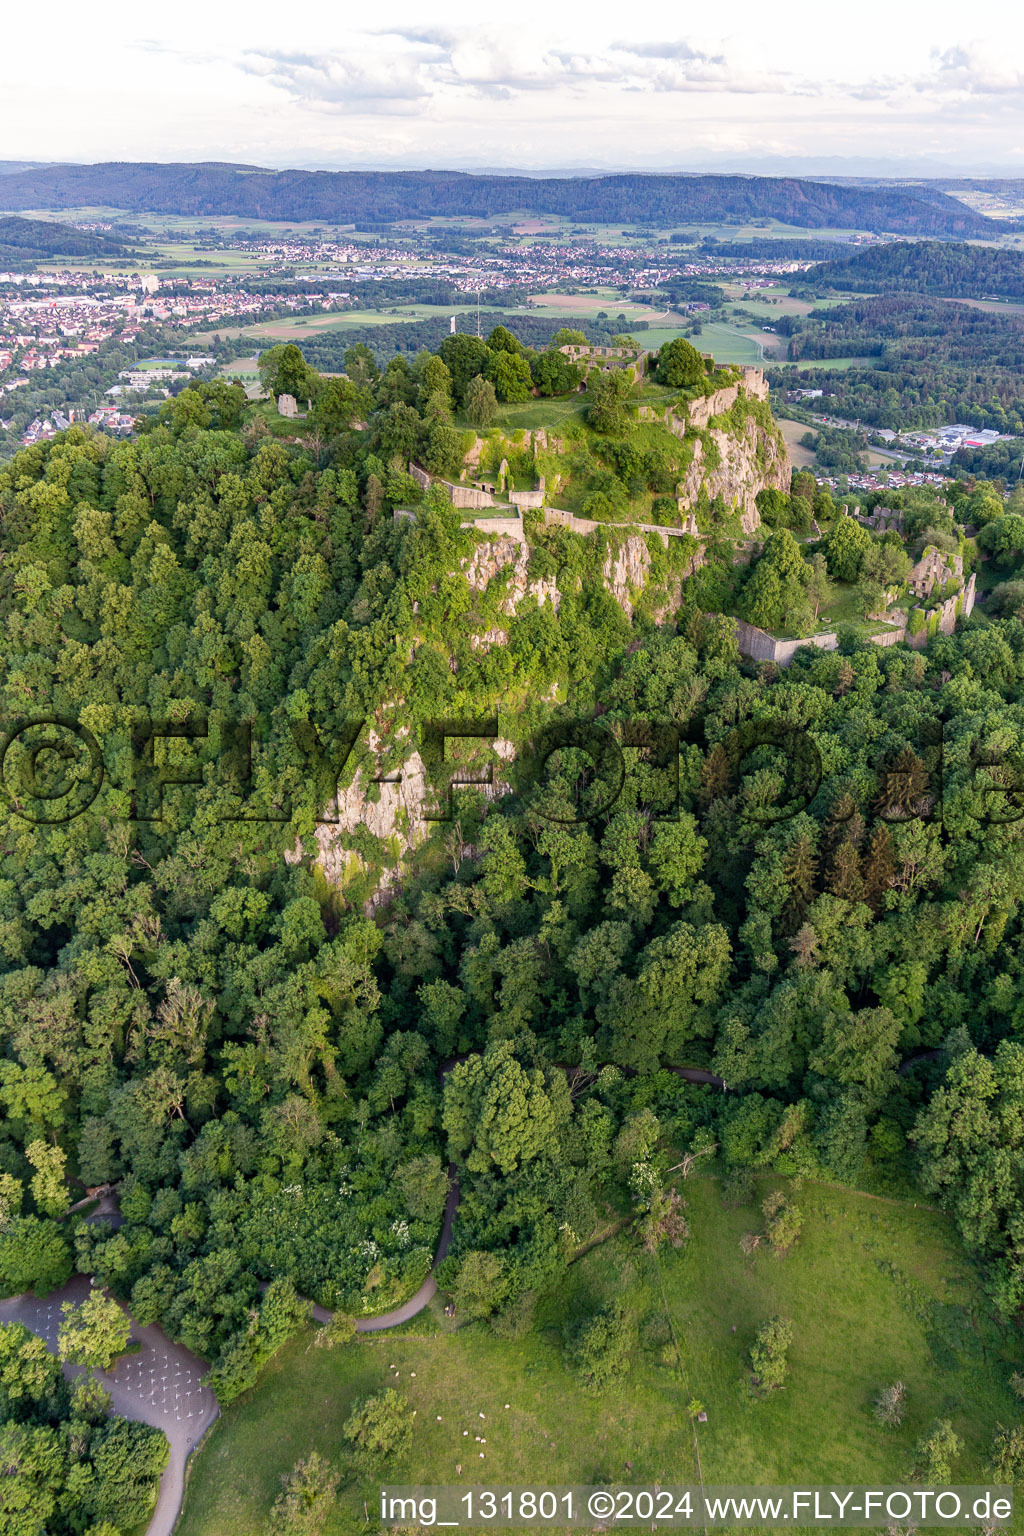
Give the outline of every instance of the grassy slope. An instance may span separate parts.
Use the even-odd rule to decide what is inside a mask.
[[[178,1536],[226,1536],[262,1530],[282,1474],[313,1447],[346,1468],[341,1430],[353,1399],[394,1383],[418,1410],[412,1448],[389,1472],[392,1482],[440,1482],[469,1481],[628,1482],[697,1480],[685,1404],[697,1395],[709,1410],[699,1444],[705,1482],[897,1482],[905,1472],[913,1443],[935,1416],[950,1417],[967,1446],[954,1472],[957,1481],[979,1480],[997,1421],[1010,1425],[1018,1416],[1006,1383],[1021,1348],[987,1318],[976,1274],[960,1254],[946,1220],[929,1209],[809,1183],[798,1192],[806,1223],[799,1245],[782,1261],[765,1251],[744,1259],[738,1237],[761,1224],[756,1209],[722,1207],[717,1179],[706,1179],[686,1186],[692,1239],[654,1264],[617,1237],[572,1268],[565,1288],[542,1305],[538,1331],[519,1343],[501,1342],[479,1326],[453,1333],[437,1302],[399,1334],[367,1339],[334,1354],[294,1342],[272,1365],[256,1390],[224,1413],[195,1467]],[[561,1366],[560,1330],[565,1319],[625,1290],[641,1314],[659,1310],[662,1287],[680,1346],[680,1361],[664,1340],[641,1349],[630,1377],[598,1400],[580,1394]],[[766,1402],[751,1401],[740,1384],[755,1326],[776,1311],[793,1319],[792,1375],[786,1389]],[[896,1378],[908,1385],[908,1420],[895,1434],[878,1427],[869,1411],[876,1391]],[[344,1489],[324,1536],[362,1529],[364,1498],[373,1505],[375,1482],[371,1477]],[[764,1179],[757,1198],[785,1180]]]

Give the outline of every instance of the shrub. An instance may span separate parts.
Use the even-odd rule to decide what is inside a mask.
[[[380,1464],[396,1456],[405,1448],[412,1434],[412,1411],[406,1398],[390,1387],[381,1394],[357,1401],[343,1428],[344,1437],[350,1441],[357,1459],[368,1465]]]
[[[898,1428],[902,1422],[906,1407],[906,1389],[902,1382],[897,1381],[885,1387],[876,1398],[873,1411],[876,1419],[885,1426],[891,1428]]]
[[[464,1255],[455,1272],[445,1284],[459,1313],[467,1320],[484,1319],[500,1307],[508,1292],[508,1280],[503,1259],[498,1255],[482,1250],[471,1250]]]
[[[1024,1481],[1024,1425],[1018,1425],[1008,1430],[999,1425],[995,1436],[989,1468],[989,1474],[998,1484],[1015,1484]]]
[[[955,1433],[949,1420],[936,1420],[926,1435],[917,1442],[914,1455],[913,1478],[930,1483],[948,1483],[952,1481],[952,1465],[955,1458],[962,1450],[964,1444]]]
[[[269,1526],[271,1536],[315,1536],[322,1528],[333,1506],[339,1478],[319,1452],[313,1451],[308,1457],[297,1461],[291,1473],[281,1479],[284,1486],[272,1509]]]
[[[319,1348],[332,1348],[349,1343],[354,1339],[356,1332],[356,1319],[336,1310],[327,1324],[318,1329],[314,1337],[314,1343]]]
[[[777,1256],[782,1257],[795,1242],[802,1228],[803,1219],[802,1212],[780,1191],[773,1191],[763,1203],[762,1210],[766,1220],[765,1237],[775,1251]]]
[[[598,1394],[613,1380],[629,1372],[637,1339],[636,1323],[621,1297],[591,1317],[578,1322],[568,1330],[565,1351],[566,1363],[583,1389],[592,1394]]]
[[[792,1323],[787,1319],[776,1315],[763,1323],[758,1331],[750,1351],[752,1383],[762,1395],[781,1388],[788,1372],[788,1351],[792,1341]]]
[[[536,1311],[538,1297],[535,1291],[529,1289],[522,1292],[507,1303],[505,1307],[491,1318],[490,1325],[495,1335],[503,1339],[517,1340],[525,1337],[532,1328]]]

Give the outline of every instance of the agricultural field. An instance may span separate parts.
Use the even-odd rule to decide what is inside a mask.
[[[373,310],[367,309],[331,312],[310,316],[294,316],[242,326],[218,325],[206,331],[193,333],[195,342],[209,341],[215,336],[228,339],[251,337],[255,343],[266,341],[272,344],[293,340],[300,343],[304,337],[336,330],[343,330],[370,325],[384,325],[425,319],[434,316],[450,316],[453,307],[421,304]],[[512,312],[496,307],[481,306],[482,317],[496,317]],[[466,306],[459,306],[469,312],[468,296]],[[495,318],[489,324],[498,323]]]
[[[262,1529],[281,1480],[297,1460],[315,1448],[348,1478],[323,1536],[360,1530],[379,1483],[351,1467],[342,1430],[355,1400],[394,1386],[417,1411],[411,1447],[386,1473],[393,1482],[697,1482],[696,1440],[704,1483],[896,1483],[906,1474],[914,1445],[935,1417],[949,1418],[965,1443],[955,1480],[980,1478],[997,1423],[1015,1418],[1008,1378],[1020,1359],[1020,1340],[991,1322],[979,1284],[944,1218],[919,1203],[878,1198],[808,1181],[797,1189],[779,1178],[760,1178],[747,1204],[725,1204],[719,1180],[710,1176],[684,1186],[691,1237],[682,1249],[650,1259],[622,1233],[576,1261],[561,1292],[543,1299],[537,1329],[521,1341],[500,1340],[483,1323],[456,1327],[437,1302],[397,1334],[364,1337],[336,1351],[316,1349],[308,1333],[280,1351],[257,1388],[224,1412],[195,1461],[178,1536],[227,1536]],[[630,1374],[595,1398],[584,1393],[564,1368],[561,1343],[566,1325],[621,1296],[638,1324],[639,1345]],[[747,1353],[758,1325],[773,1314],[792,1320],[791,1372],[784,1387],[763,1401],[749,1393]],[[744,1257],[739,1239],[762,1223],[756,1203],[777,1187],[785,1189],[804,1213],[803,1233],[785,1258],[762,1249]],[[871,1412],[876,1395],[896,1379],[906,1384],[907,1413],[900,1429],[884,1429]],[[707,1423],[692,1426],[686,1408],[694,1398],[707,1410]]]
[[[693,338],[693,344],[702,352],[711,353],[719,364],[737,364],[758,365],[762,362],[765,350],[761,336],[726,323],[703,321],[701,334]],[[650,331],[638,334],[637,339],[652,348],[659,347],[679,334],[678,329],[652,327]]]
[[[818,304],[791,297],[789,293],[789,282],[768,288],[749,289],[743,280],[731,281],[718,280],[717,284],[725,293],[730,304],[738,305],[768,322],[783,315],[805,315]]]
[[[343,231],[347,240],[377,243],[379,236],[362,232],[353,232],[352,226],[331,221],[278,221],[232,215],[181,215],[147,211],[130,211],[99,205],[58,210],[18,210],[23,217],[61,222],[104,221],[114,225],[129,224],[145,229],[158,239],[162,235],[174,237],[200,230],[227,234],[252,232],[280,240],[292,235],[308,236],[316,232]]]
[[[543,292],[530,295],[530,303],[536,311],[554,315],[579,316],[582,322],[587,316],[594,317],[603,312],[614,320],[621,316],[635,324],[639,320],[654,319],[661,315],[668,316],[674,314],[667,303],[663,311],[654,308],[650,305],[623,300],[621,293],[613,289],[599,289],[580,293]],[[684,323],[683,317],[678,316],[680,325]]]
[[[788,447],[791,461],[795,469],[813,468],[816,462],[814,451],[801,445],[800,440],[809,429],[807,425],[778,414],[776,420]]]
[[[818,370],[843,371],[851,368],[872,367],[877,365],[877,359],[869,356],[860,356],[823,359],[805,359],[801,363],[783,364],[786,368],[791,368],[795,379],[797,378],[801,369],[805,370],[811,368]]]

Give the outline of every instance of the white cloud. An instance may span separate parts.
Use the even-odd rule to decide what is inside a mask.
[[[701,93],[785,95],[819,93],[819,82],[730,62],[725,50],[711,51],[686,40],[616,43],[589,52],[554,46],[538,48],[533,38],[495,29],[393,28],[357,34],[344,50],[317,53],[251,48],[237,61],[238,67],[263,79],[301,103],[321,105],[336,111],[407,110],[397,104],[463,98],[507,100],[539,93]]]
[[[917,83],[918,90],[934,90],[972,95],[1022,95],[1024,91],[1024,72],[1007,61],[1000,62],[988,55],[976,44],[933,50],[932,57],[937,61],[934,73]]]
[[[298,102],[361,112],[380,110],[400,111],[414,110],[432,95],[432,85],[417,60],[408,60],[400,64],[392,59],[340,54],[324,55],[252,50],[238,61],[238,68],[282,90]]]
[[[11,159],[226,158],[275,164],[393,163],[541,167],[577,165],[690,169],[773,156],[816,162],[941,156],[950,165],[1019,164],[1024,136],[1024,17],[1000,0],[929,0],[928,14],[884,0],[861,0],[839,36],[815,0],[787,0],[767,11],[762,0],[733,0],[729,7],[682,13],[674,0],[652,0],[632,14],[594,7],[591,0],[522,0],[484,24],[477,0],[436,0],[427,14],[417,0],[381,0],[357,13],[317,0],[289,9],[276,0],[178,0],[172,12],[147,12],[133,38],[130,22],[101,36],[90,13],[67,0],[53,0],[58,22],[47,36],[46,72],[37,70],[39,23],[29,8],[9,8],[0,63],[0,140]]]

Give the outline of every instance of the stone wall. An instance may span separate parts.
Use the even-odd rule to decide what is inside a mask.
[[[615,524],[587,519],[557,508],[544,507],[544,524],[549,525],[560,525],[584,536],[600,529],[608,532],[637,530],[657,533],[667,547],[669,537],[699,536],[695,518],[688,518],[685,526],[677,527],[637,523]]]
[[[920,609],[930,619],[937,611],[938,615],[938,632],[945,634],[953,634],[958,618],[968,618],[973,610],[976,598],[976,574],[972,572],[962,592],[947,599],[936,609],[927,610]],[[930,624],[916,634],[906,633],[907,643],[915,649],[924,649],[930,637]]]
[[[525,532],[521,519],[516,516],[496,516],[487,518],[476,518],[463,521],[461,526],[480,533],[511,537],[526,547],[527,543]]]
[[[409,474],[423,490],[427,489],[432,483],[442,486],[447,493],[451,503],[455,508],[469,510],[493,507],[499,504],[493,495],[479,488],[455,483],[429,474],[414,462],[409,462]]]
[[[458,509],[483,509],[498,505],[495,497],[486,491],[441,480],[434,481],[442,485],[449,495],[452,505]]]
[[[762,630],[737,618],[734,622],[738,647],[741,654],[759,660],[771,660],[782,666],[788,665],[799,648],[804,645],[812,645],[824,650],[835,650],[839,642],[835,633],[826,632],[800,640],[781,640]],[[947,599],[939,609],[939,632],[948,634],[953,632],[958,617],[967,617],[973,609],[976,595],[976,579],[973,572],[963,593]],[[913,648],[922,649],[927,646],[930,630],[926,628],[913,636],[901,625],[888,630],[869,636],[870,643],[887,648],[904,641]],[[957,605],[962,599],[961,612],[957,614]]]
[[[743,655],[758,660],[770,660],[783,667],[789,664],[798,650],[804,646],[812,646],[824,650],[836,650],[838,643],[837,635],[829,631],[802,639],[790,640],[780,639],[740,619],[733,619],[739,652]]]
[[[770,390],[762,368],[753,366],[743,366],[742,370],[744,386],[748,395],[761,400],[769,400]]]

